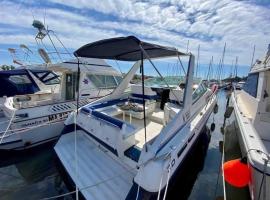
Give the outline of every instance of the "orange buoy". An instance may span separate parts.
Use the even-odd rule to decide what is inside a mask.
[[[224,163],[223,166],[224,173],[224,177],[226,181],[227,182],[233,186],[238,187],[242,187],[246,186],[250,182],[251,176],[250,170],[248,166],[244,160],[238,159],[234,159],[236,160],[231,160]]]

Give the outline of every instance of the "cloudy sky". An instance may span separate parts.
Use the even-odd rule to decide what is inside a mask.
[[[50,0],[46,1],[18,0],[9,1],[3,0],[0,3],[1,10],[0,13],[0,64],[13,62],[7,51],[9,47],[17,48],[21,44],[25,44],[33,49],[37,48],[34,38],[36,31],[31,25],[34,18],[43,21],[45,15],[46,24],[50,29],[54,30],[65,45],[72,51],[84,44],[100,39],[111,37],[127,35],[135,35],[140,38],[149,41],[176,47],[180,50],[186,51],[189,40],[189,50],[196,55],[198,46],[200,43],[200,64],[208,64],[211,56],[214,56],[214,62],[217,63],[221,57],[223,48],[225,41],[227,44],[227,49],[224,62],[230,65],[237,55],[239,58],[239,65],[244,66],[250,66],[253,48],[256,44],[256,49],[255,58],[259,58],[265,55],[267,47],[270,42],[270,0],[158,0],[143,1],[131,0]]]

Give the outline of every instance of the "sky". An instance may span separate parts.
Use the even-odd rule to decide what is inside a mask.
[[[224,74],[229,74],[237,55],[238,57],[238,73],[243,76],[248,72],[251,63],[254,44],[256,47],[254,59],[259,59],[263,57],[267,51],[267,47],[270,42],[270,0],[151,0],[147,1],[127,0],[50,0],[46,1],[24,0],[16,0],[10,1],[4,0],[0,1],[1,10],[0,13],[0,64],[12,64],[12,59],[7,50],[9,48],[19,48],[19,44],[25,44],[35,52],[38,47],[35,41],[35,36],[37,32],[32,26],[33,18],[44,22],[48,28],[54,31],[64,44],[71,52],[83,45],[94,41],[111,37],[134,35],[143,40],[169,46],[173,46],[184,52],[191,51],[197,58],[198,50],[198,45],[200,45],[200,54],[198,62],[201,70],[198,74],[204,74],[212,55],[214,59],[214,66],[217,66],[221,58],[225,42],[226,42],[226,50],[224,60]],[[49,40],[44,42],[49,45]],[[60,44],[55,44],[60,48]]]

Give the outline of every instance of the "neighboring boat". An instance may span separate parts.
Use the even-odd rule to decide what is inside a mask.
[[[79,105],[82,106],[98,98],[109,94],[120,82],[122,78],[120,73],[102,60],[98,59],[90,59],[81,58],[67,62],[55,64],[47,64],[48,69],[61,73],[61,81],[60,85],[58,77],[53,72],[34,70],[25,70],[25,72],[34,74],[28,74],[29,78],[40,80],[45,83],[52,84],[57,80],[57,90],[47,89],[43,88],[39,91],[32,94],[30,93],[6,97],[2,106],[3,114],[0,118],[0,150],[21,150],[26,149],[48,142],[52,141],[58,138],[64,125],[64,121],[70,112],[76,110],[77,101],[75,100],[78,94],[79,87]],[[76,70],[79,62],[82,67],[78,79],[78,74]],[[21,76],[16,77],[11,80],[21,81]],[[31,86],[28,87],[35,91]],[[79,78],[79,86],[77,83]]]
[[[237,90],[241,90],[243,87],[245,83],[244,81],[239,81],[241,82],[235,83],[235,89]]]
[[[36,93],[40,91],[53,91],[58,92],[59,88],[60,79],[58,75],[57,75],[53,72],[49,70],[37,69],[18,69],[14,70],[0,71],[0,97],[3,98],[4,96],[9,97],[11,97],[17,95],[32,94]]]
[[[235,117],[235,127],[238,136],[238,140],[243,158],[247,158],[247,164],[250,170],[251,179],[249,181],[250,198],[256,200],[263,200],[270,199],[270,136],[269,132],[270,126],[270,96],[269,98],[270,90],[270,48],[269,48],[266,56],[263,61],[257,61],[255,65],[251,69],[242,90],[235,90],[232,92],[230,102],[232,107],[228,107],[228,109],[232,109]],[[225,196],[227,191],[225,189]]]
[[[73,112],[65,122],[63,133],[54,148],[62,168],[67,175],[69,181],[82,198],[89,199],[158,199],[165,198],[169,185],[173,180],[177,171],[181,168],[189,154],[196,144],[201,133],[210,115],[216,104],[216,86],[213,92],[207,88],[202,81],[193,92],[194,55],[183,53],[174,48],[166,47],[141,41],[134,36],[107,39],[88,44],[75,51],[74,55],[78,56],[136,62],[120,84],[110,95],[82,107],[77,112]],[[173,89],[169,86],[145,85],[142,77],[141,85],[131,85],[129,91],[127,88],[134,75],[139,68],[143,78],[144,77],[144,60],[148,60],[159,73],[152,60],[158,58],[174,57],[180,59],[179,56],[188,56],[189,61],[185,84]]]
[[[11,97],[17,95],[33,94],[42,91],[50,91],[58,92],[59,88],[60,79],[58,75],[57,75],[53,72],[49,70],[43,69],[18,69],[14,70],[0,71],[0,110],[2,111],[1,107],[2,107],[5,100],[4,96],[5,97]],[[41,74],[44,76],[39,76]]]

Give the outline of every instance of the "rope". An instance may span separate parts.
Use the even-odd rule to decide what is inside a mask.
[[[2,143],[2,142],[6,134],[9,129],[13,119],[15,115],[15,111],[14,111],[8,125],[4,133],[1,138],[0,143],[1,145]]]
[[[148,60],[153,67],[160,77],[161,77],[162,81],[164,81],[166,85],[170,90],[170,91],[178,101],[180,105],[181,101],[174,92],[169,85],[165,79],[156,67],[147,53],[140,44],[139,46],[142,51],[144,55],[145,54]],[[179,61],[182,67],[185,74],[186,76],[186,73],[184,69],[183,65],[180,58],[178,54],[177,54]]]
[[[169,183],[170,174],[171,170],[171,163],[169,166],[168,172],[166,185],[165,192],[163,198],[163,200],[165,200],[166,199],[167,191]]]
[[[221,172],[220,172],[222,168],[221,169],[222,159],[222,155],[220,158],[219,164],[220,162],[219,167],[218,174],[215,187],[214,199],[216,199],[218,186],[219,182],[219,180]]]
[[[258,200],[260,200],[261,193],[263,184],[265,181],[265,174],[267,166],[267,164],[269,160],[266,160],[265,158],[264,168],[263,175],[260,186],[259,191]],[[265,200],[265,197],[266,193],[265,195],[266,189],[265,187],[264,190],[264,194],[263,199]],[[263,185],[266,186],[266,184]]]
[[[79,187],[77,191],[79,191],[77,192],[92,188],[93,187],[97,186],[101,184],[109,181],[114,179],[115,178],[120,177],[122,174],[119,173],[114,176],[108,178],[104,180],[98,182],[94,184],[83,187],[80,190]],[[51,197],[46,197],[39,200],[47,200],[54,199],[65,196],[76,193],[76,190],[73,190],[73,191],[65,193],[60,195],[56,195]],[[135,169],[137,169],[137,167],[132,168],[126,170],[129,171],[130,171],[130,172]]]
[[[266,159],[264,159],[265,163],[264,164],[263,176],[261,181],[259,191],[258,200],[260,200],[262,189],[263,184],[265,181],[265,175],[267,167],[268,162],[270,162],[270,155],[258,149],[249,149],[246,153],[247,156],[251,151],[254,151],[259,152],[265,155],[266,157]],[[265,199],[265,194],[266,190],[264,187],[264,198],[262,199]]]
[[[117,60],[115,58],[115,62],[121,74],[121,75],[123,79],[124,75]]]
[[[26,130],[30,130],[40,127],[50,124],[57,122],[60,122],[61,120],[66,118],[69,114],[69,113],[65,114],[63,114],[61,118],[60,116],[60,118],[45,122],[44,122],[40,124],[35,126],[30,126],[29,128],[29,126],[25,128],[20,128],[7,130],[6,133],[11,132],[13,133],[7,135],[5,136],[10,136],[16,134],[18,134],[20,132],[24,132]],[[65,111],[67,112],[73,112],[76,110],[68,110],[70,111]],[[17,119],[19,118],[15,118],[13,119]],[[0,124],[2,123],[4,122],[0,122]],[[89,103],[88,100],[87,102]],[[58,114],[60,113],[55,113]],[[46,117],[48,116],[43,116]],[[7,122],[9,121],[4,121]]]
[[[137,194],[136,195],[136,200],[138,200],[140,187],[138,184]]]
[[[30,130],[40,127],[50,124],[51,124],[55,122],[61,121],[61,120],[66,118],[67,115],[68,117],[69,112],[68,114],[64,114],[63,116],[58,119],[53,120],[45,122],[39,125],[33,126],[28,127],[24,128],[13,129],[7,130],[6,131],[4,134],[8,132],[12,132],[13,133],[7,135],[5,136],[10,136],[16,134],[17,134],[26,130]],[[71,112],[73,111],[72,109]]]
[[[161,187],[163,180],[163,174],[162,174],[160,182],[158,195],[157,200],[159,200],[160,199]]]
[[[77,190],[78,192],[81,191],[94,187],[101,184],[109,181],[114,179],[115,178],[123,176],[121,175],[123,174],[119,173],[114,176],[113,176],[101,181],[94,184],[83,187],[80,189],[78,188]],[[108,157],[112,158],[115,161],[122,165],[128,172],[134,173],[134,170],[137,170],[137,167],[139,167],[143,166],[149,162],[149,160],[133,168],[129,168],[125,167],[125,165],[114,158],[110,156]],[[57,195],[50,197],[46,197],[39,200],[47,200],[54,199],[76,193],[76,190],[73,190],[73,191],[65,193],[65,194]],[[165,158],[170,155],[171,152],[170,152],[165,155]],[[164,155],[156,158],[155,159],[158,159],[162,158]],[[167,181],[167,188],[168,186],[168,180]],[[170,177],[168,173],[168,179]],[[139,187],[141,186],[138,186],[138,190],[139,192]],[[150,160],[154,160],[154,159],[150,159]],[[137,195],[138,197],[138,194]]]
[[[76,128],[77,120],[77,114],[78,112],[74,114],[74,123],[75,135],[74,133],[75,139],[75,143],[74,147],[75,155],[75,175],[77,181],[78,178],[78,165],[77,150],[77,126]],[[76,196],[76,200],[78,200],[78,188],[77,183],[75,187]]]

